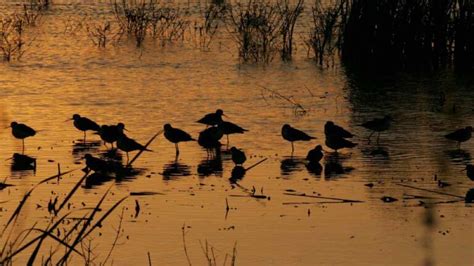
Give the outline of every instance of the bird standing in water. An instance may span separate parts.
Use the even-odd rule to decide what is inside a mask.
[[[474,165],[470,164],[468,164],[464,170],[466,171],[466,174],[468,178],[472,181],[474,181]]]
[[[363,127],[372,131],[368,138],[370,145],[370,140],[372,136],[375,132],[378,132],[377,139],[377,145],[379,142],[380,133],[389,129],[392,121],[394,121],[392,117],[388,115],[387,115],[383,118],[377,118],[366,122],[360,125]]]
[[[215,127],[211,127],[206,129],[199,133],[198,142],[198,144],[205,148],[215,148],[220,146],[221,145],[219,141],[223,136],[223,132],[221,128],[219,126]]]
[[[229,135],[232,134],[242,134],[248,130],[243,128],[238,125],[231,122],[225,121],[224,121],[219,124],[219,127],[223,130],[223,134],[227,136],[227,146],[229,143]]]
[[[246,156],[244,152],[239,149],[235,148],[237,147],[233,147],[229,150],[231,151],[232,161],[233,161],[235,165],[242,165],[246,160]]]
[[[102,129],[101,128],[97,123],[86,117],[82,117],[78,114],[74,114],[72,118],[67,121],[73,120],[74,121],[73,123],[76,129],[83,131],[84,135],[84,144],[86,141],[86,131],[90,130],[93,131],[98,132]]]
[[[331,121],[327,121],[324,127],[324,129],[325,135],[336,136],[343,138],[350,138],[354,137],[354,135],[348,131],[343,128],[339,126],[334,124],[335,123]]]
[[[176,152],[176,158],[179,154],[179,150],[178,143],[181,142],[194,141],[196,140],[191,137],[191,135],[186,132],[182,130],[177,128],[173,128],[170,124],[165,124],[164,127],[164,135],[167,140],[175,144]]]
[[[292,127],[288,124],[284,124],[286,125],[283,125],[281,133],[283,138],[284,139],[290,142],[292,146],[292,150],[291,154],[293,155],[294,151],[294,146],[293,142],[296,141],[308,141],[312,139],[315,139],[315,137],[310,136],[304,132],[295,128]]]
[[[450,139],[448,140],[453,140],[458,142],[458,148],[460,149],[461,142],[464,142],[470,139],[472,135],[473,128],[470,126],[463,128],[455,131],[446,135],[445,134],[445,138]]]
[[[24,142],[25,138],[31,137],[36,135],[36,131],[32,128],[24,124],[20,123],[18,123],[14,121],[15,122],[11,122],[10,126],[12,129],[12,134],[15,138],[23,140],[22,141],[22,154],[23,154],[25,149],[25,145]]]
[[[315,148],[309,151],[306,157],[306,161],[307,160],[311,163],[319,163],[319,162],[323,157],[324,156],[322,147],[321,145],[317,145]]]
[[[112,147],[112,149],[114,148],[113,143],[117,141],[120,135],[122,135],[124,130],[126,130],[124,125],[123,123],[119,123],[116,125],[102,125],[99,131],[99,134],[105,145],[107,144],[105,143],[110,143]]]
[[[141,151],[152,151],[143,146],[143,145],[128,137],[123,133],[118,137],[117,142],[117,148],[125,152],[126,152],[127,160],[127,166],[129,162],[129,154],[127,153],[138,150]]]
[[[222,109],[217,109],[215,113],[210,113],[205,115],[205,116],[196,122],[204,124],[210,126],[214,126],[219,124],[223,122],[222,117],[223,116],[225,116]]]

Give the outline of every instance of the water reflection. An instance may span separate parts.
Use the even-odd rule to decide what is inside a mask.
[[[177,178],[178,177],[190,176],[191,174],[190,168],[188,165],[175,161],[173,161],[169,163],[164,165],[162,174],[163,176],[163,180],[173,180]]]
[[[36,173],[36,158],[31,157],[27,155],[16,153],[15,152],[11,158],[12,162],[11,167],[11,172],[19,171],[27,171],[31,170]]]
[[[280,168],[282,177],[283,176],[287,176],[291,175],[294,171],[299,171],[303,168],[305,160],[303,158],[291,157],[284,157],[286,158],[281,161]]]
[[[445,153],[447,156],[452,162],[459,163],[466,163],[466,164],[471,162],[471,156],[469,152],[465,150],[461,149],[457,149],[455,150],[451,150],[445,151]]]
[[[311,174],[317,177],[320,177],[322,172],[323,167],[322,166],[319,162],[310,162],[306,164],[306,168],[309,174]]]
[[[101,145],[101,141],[85,141],[87,142],[81,141],[76,141],[73,143],[72,154],[75,159],[79,159],[83,157],[86,153],[93,153],[97,152]]]
[[[212,175],[222,177],[223,166],[222,161],[220,150],[216,149],[215,151],[215,155],[213,156],[208,156],[198,164],[197,169],[197,170],[199,177],[206,177]]]
[[[115,178],[109,175],[101,173],[96,172],[87,176],[85,182],[85,188],[89,188],[88,189],[95,187],[93,186],[98,186],[104,184],[104,183],[115,179]]]
[[[378,146],[374,148],[368,148],[362,149],[362,153],[367,157],[374,159],[378,159],[387,160],[389,159],[389,152],[388,148],[379,146]]]
[[[333,152],[334,153],[326,153],[325,160],[326,161],[324,165],[324,175],[325,179],[330,179],[332,178],[341,176],[341,175],[350,173],[350,172],[355,169],[353,167],[343,166],[343,162],[349,159],[351,155],[347,154],[341,154]]]
[[[247,170],[243,167],[239,165],[240,166],[235,166],[232,170],[231,174],[231,178],[228,180],[232,183],[235,183],[241,180],[245,177],[246,171]]]

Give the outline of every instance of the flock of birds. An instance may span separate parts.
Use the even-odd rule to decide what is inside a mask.
[[[100,125],[88,118],[75,114],[68,121],[72,121],[76,129],[83,131],[85,144],[87,131],[92,131],[99,135],[106,147],[110,143],[112,150],[116,142],[116,148],[125,152],[127,156],[127,167],[129,162],[129,152],[138,151],[151,151],[147,147],[128,137],[125,133],[126,129],[124,123],[119,123],[115,125]],[[227,145],[229,142],[229,135],[234,134],[244,134],[247,130],[231,122],[223,120],[224,113],[220,108],[216,112],[207,114],[196,122],[206,125],[206,129],[200,132],[197,141],[200,145],[210,151],[221,146],[220,140],[225,134],[227,137]],[[325,145],[333,150],[337,153],[339,149],[350,148],[354,148],[358,144],[348,140],[355,136],[343,127],[337,125],[331,121],[327,121],[324,127],[325,139]],[[175,145],[177,159],[179,155],[179,148],[178,144],[181,142],[196,141],[190,134],[181,129],[172,127],[170,124],[165,124],[163,128],[165,138]],[[291,143],[291,154],[293,157],[294,149],[294,142],[299,141],[309,141],[316,138],[300,130],[293,127],[288,124],[284,124],[281,130],[281,134],[283,139]],[[377,143],[378,145],[381,132],[387,131],[394,120],[388,115],[382,118],[377,118],[359,125],[371,131],[368,138],[369,142],[372,136],[377,132]],[[25,147],[25,139],[36,135],[37,131],[23,123],[11,122],[10,126],[12,134],[15,138],[22,140],[22,154],[24,153]],[[469,126],[445,135],[446,138],[457,142],[459,149],[462,142],[469,140],[472,135],[473,128]],[[88,168],[95,171],[100,171],[108,163],[104,160],[88,154],[84,156]],[[307,153],[306,159],[311,164],[319,164],[319,161],[324,157],[322,145],[318,145]],[[232,160],[236,166],[242,166],[246,160],[245,152],[235,147],[230,148]],[[469,178],[474,181],[474,165],[468,164],[465,169]],[[22,155],[16,153],[17,157]]]

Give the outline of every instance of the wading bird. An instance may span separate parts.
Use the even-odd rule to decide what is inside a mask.
[[[466,174],[468,178],[472,181],[474,181],[474,166],[470,164],[468,164],[464,170],[466,171]]]
[[[12,134],[15,138],[23,140],[22,141],[22,153],[24,153],[25,147],[25,146],[24,142],[25,138],[31,137],[36,135],[36,131],[32,128],[24,124],[20,123],[18,123],[14,121],[15,122],[11,122],[10,126],[12,129]]]
[[[450,140],[457,141],[458,145],[458,148],[460,148],[461,142],[464,142],[470,139],[472,135],[473,128],[470,126],[463,128],[455,131],[444,136],[448,139]]]
[[[227,139],[227,146],[229,143],[229,135],[232,134],[242,134],[248,130],[243,128],[238,125],[231,122],[225,121],[223,121],[223,122],[219,124],[219,126],[222,130],[224,135],[226,135]]]
[[[220,146],[221,145],[219,141],[223,136],[223,132],[221,128],[219,126],[215,127],[211,127],[206,129],[199,133],[198,142],[198,144],[205,148],[209,149],[210,148],[215,148]]]
[[[239,149],[235,148],[237,147],[233,147],[229,150],[231,151],[232,161],[233,161],[235,165],[242,165],[246,160],[246,156],[244,152]]]
[[[308,153],[306,157],[306,161],[307,160],[311,163],[318,163],[323,157],[324,156],[322,147],[321,145],[317,145],[314,149],[311,149]]]
[[[293,155],[294,151],[294,146],[293,142],[296,141],[308,141],[312,139],[315,139],[315,137],[310,136],[304,132],[295,128],[291,127],[289,124],[285,124],[282,128],[281,134],[283,138],[284,139],[290,142],[291,142],[292,150],[291,154]]]
[[[186,132],[182,130],[177,128],[173,128],[170,124],[165,124],[164,127],[164,135],[167,140],[175,144],[176,152],[176,156],[180,155],[179,154],[179,150],[178,143],[181,142],[194,141],[196,140],[191,137],[191,135]]]
[[[110,142],[113,150],[113,143],[117,141],[120,135],[122,135],[124,130],[126,130],[124,125],[123,123],[119,123],[116,125],[102,125],[99,131],[99,134],[105,145]]]
[[[377,145],[379,142],[380,133],[389,129],[392,121],[394,121],[392,117],[388,115],[387,115],[383,118],[377,118],[366,122],[360,125],[363,127],[372,131],[368,138],[370,144],[370,140],[373,134],[376,132],[378,133],[377,138]]]
[[[205,116],[196,122],[204,124],[208,126],[212,126],[217,125],[223,122],[222,117],[223,116],[225,116],[222,109],[217,109],[215,113],[210,113],[205,115]]]
[[[327,121],[324,127],[324,129],[325,135],[336,136],[343,138],[350,138],[354,137],[354,135],[348,131],[341,127],[335,124],[331,121]]]
[[[97,123],[86,117],[82,117],[78,114],[74,114],[72,118],[67,120],[67,121],[71,121],[71,120],[75,121],[73,123],[76,129],[83,131],[84,135],[84,142],[86,142],[86,131],[90,130],[91,131],[99,132],[101,128]]]
[[[128,137],[123,133],[118,137],[117,142],[117,148],[125,152],[126,152],[127,160],[127,166],[129,163],[129,154],[127,153],[138,150],[139,151],[152,151],[143,146],[143,145]]]

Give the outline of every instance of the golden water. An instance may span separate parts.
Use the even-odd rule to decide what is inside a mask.
[[[457,199],[398,186],[400,182],[414,186],[463,196],[474,185],[461,171],[471,160],[472,142],[463,143],[462,152],[456,151],[456,144],[443,139],[443,135],[454,129],[472,125],[474,89],[451,74],[442,74],[428,77],[400,76],[384,79],[372,77],[361,78],[338,66],[322,70],[307,58],[301,42],[294,61],[290,63],[274,62],[267,66],[243,65],[238,63],[237,52],[222,28],[222,39],[216,40],[209,51],[201,51],[188,42],[163,47],[148,41],[143,49],[136,49],[131,41],[101,49],[93,46],[83,30],[75,34],[63,33],[67,17],[79,18],[82,13],[110,15],[106,3],[57,2],[43,18],[41,25],[31,30],[35,38],[22,60],[0,65],[0,178],[15,186],[0,190],[0,223],[4,225],[25,192],[41,180],[55,174],[59,162],[63,171],[84,168],[83,155],[88,152],[98,155],[106,151],[103,145],[85,151],[75,149],[83,136],[67,119],[77,112],[102,124],[125,123],[130,135],[143,144],[167,123],[186,130],[196,137],[203,126],[195,122],[204,114],[222,107],[229,120],[249,129],[247,134],[230,136],[231,145],[241,148],[248,154],[247,167],[265,157],[269,160],[249,171],[239,185],[262,192],[270,199],[238,197],[247,195],[243,189],[230,184],[229,180],[233,164],[223,146],[222,170],[208,175],[197,174],[207,163],[207,152],[194,143],[181,144],[177,171],[174,159],[174,146],[161,135],[150,146],[153,152],[143,154],[133,166],[142,169],[141,174],[122,182],[111,181],[91,189],[82,188],[74,195],[72,208],[93,207],[107,189],[112,188],[104,208],[133,192],[147,191],[163,193],[155,196],[131,196],[124,203],[124,232],[109,261],[117,265],[148,264],[147,251],[156,265],[187,264],[180,227],[187,225],[186,243],[191,262],[199,266],[207,263],[200,245],[207,241],[214,247],[218,263],[222,264],[226,253],[230,255],[236,242],[238,265],[423,265],[428,257],[437,265],[474,265],[472,208],[463,202],[434,205],[435,228],[427,228],[423,222],[427,212],[417,199],[403,199],[407,194],[434,197],[435,202]],[[306,169],[303,159],[309,149],[324,142],[323,126],[329,119],[353,132],[359,145],[354,149],[340,151],[339,161],[346,169],[344,174],[330,176],[313,174]],[[46,224],[48,220],[47,203],[58,194],[62,198],[84,174],[79,169],[57,181],[41,185],[33,194],[16,225],[18,232],[32,226],[35,221]],[[37,171],[14,171],[8,158],[15,152],[21,152],[21,141],[14,139],[7,127],[12,120],[25,123],[40,131],[35,137],[26,140],[26,154],[37,158]],[[114,230],[118,225],[121,206],[91,238],[97,264],[104,259],[115,237]],[[396,119],[391,130],[381,135],[379,146],[367,143],[368,132],[358,124],[388,113]],[[292,146],[280,137],[280,129],[286,122],[317,137],[313,142],[295,144],[295,164],[287,165]],[[292,106],[263,90],[262,86],[292,97],[307,109],[306,115],[295,115]],[[290,189],[295,192],[364,201],[352,204],[284,195]],[[433,179],[435,175],[452,186],[439,188]],[[26,261],[30,251],[26,251],[15,260],[20,265]],[[381,196],[391,196],[400,200],[393,203],[383,203]],[[445,92],[447,101],[441,108],[438,103],[440,92]],[[141,204],[141,214],[135,219],[135,199]],[[98,137],[88,133],[88,139],[98,141]],[[50,248],[44,247],[42,255],[47,256]],[[226,216],[226,198],[231,208]],[[372,188],[363,185],[370,182],[376,185]],[[336,156],[329,152],[326,161]],[[75,218],[85,213],[78,210]]]

